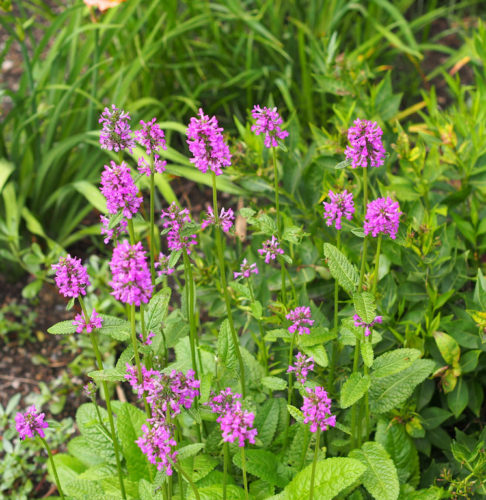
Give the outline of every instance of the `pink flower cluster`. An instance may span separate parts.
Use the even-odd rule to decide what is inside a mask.
[[[258,269],[256,263],[249,264],[246,258],[244,258],[240,266],[240,272],[234,272],[234,280],[238,279],[242,277],[247,278],[249,278],[251,274],[258,274]]]
[[[72,258],[69,253],[66,257],[61,257],[58,264],[52,265],[52,269],[56,271],[55,281],[60,293],[66,297],[72,297],[76,298],[80,295],[86,295],[86,287],[90,285],[87,269],[81,265],[81,259],[73,257]]]
[[[219,223],[222,229],[226,233],[228,233],[233,224],[235,218],[233,210],[230,208],[226,210],[223,207],[219,216]],[[202,221],[201,226],[204,230],[207,226],[216,224],[216,220],[212,205],[207,207],[207,218]]]
[[[329,191],[330,202],[323,202],[325,213],[324,211],[324,216],[327,226],[332,226],[333,222],[335,223],[335,228],[339,230],[342,228],[341,223],[342,216],[349,220],[351,220],[355,211],[353,197],[352,193],[348,193],[346,189],[341,193],[333,193],[333,191]]]
[[[101,230],[101,234],[106,236],[103,243],[108,244],[111,239],[116,239],[123,233],[127,233],[127,229],[128,223],[126,219],[122,218],[117,226],[110,228],[110,219],[100,214]]]
[[[157,271],[158,275],[159,276],[172,274],[175,270],[174,268],[170,268],[169,266],[170,256],[166,256],[164,253],[160,252],[156,262],[155,261],[154,267],[159,270]]]
[[[278,254],[284,254],[284,250],[280,248],[280,244],[278,240],[275,236],[272,236],[271,240],[268,240],[263,243],[262,249],[258,249],[258,254],[259,252],[261,256],[265,256],[265,263],[270,263],[270,260],[275,260]]]
[[[187,235],[183,235],[182,232],[186,224],[191,222],[191,218],[188,209],[180,209],[175,202],[172,202],[168,210],[162,210],[161,217],[163,221],[163,227],[169,230],[167,237],[168,241],[168,248],[173,251],[176,251],[186,249],[188,256],[191,252],[190,247],[197,244],[196,236],[195,234]]]
[[[358,314],[353,315],[354,323],[355,327],[361,327],[365,328],[365,336],[369,336],[374,325],[377,323],[381,324],[382,322],[382,316],[376,316],[372,322],[368,324],[364,322]]]
[[[101,328],[103,320],[98,314],[94,308],[89,321],[88,322],[83,314],[77,314],[73,322],[73,326],[77,326],[76,331],[78,333],[82,333],[85,329],[87,333],[91,333],[95,329]]]
[[[138,190],[130,174],[130,169],[124,161],[118,166],[114,161],[110,161],[110,166],[106,165],[101,177],[101,193],[105,196],[107,204],[107,209],[110,214],[116,214],[120,209],[124,217],[131,219],[138,211],[142,202],[142,198],[137,196]]]
[[[268,148],[273,147],[277,147],[278,143],[277,139],[283,140],[289,135],[287,131],[281,130],[280,126],[283,122],[283,121],[278,112],[276,107],[272,108],[263,107],[263,110],[259,105],[255,105],[252,111],[252,117],[256,120],[256,124],[252,125],[251,130],[255,132],[256,135],[265,134],[264,145]]]
[[[127,122],[131,119],[129,114],[117,108],[113,103],[111,110],[106,107],[100,117],[99,121],[102,125],[102,130],[100,134],[100,143],[102,149],[112,150],[116,152],[127,149],[132,153],[134,145],[135,145],[131,135],[130,124]]]
[[[152,344],[152,338],[155,337],[155,333],[152,332],[152,331],[148,332],[145,342],[143,339],[143,337],[142,333],[139,333],[138,335],[141,342],[145,345],[147,345],[147,346]]]
[[[303,406],[301,407],[304,417],[304,423],[311,423],[310,428],[311,432],[317,432],[318,427],[322,431],[326,430],[330,427],[334,427],[336,423],[336,417],[331,414],[331,400],[324,388],[318,386],[313,389],[307,387],[305,390],[307,394],[303,399]]]
[[[165,169],[167,162],[160,159],[160,149],[167,149],[164,132],[160,128],[156,122],[156,118],[154,118],[147,123],[139,121],[143,128],[135,132],[135,138],[146,149],[146,154],[150,156],[153,154],[154,166],[154,171],[160,173],[166,170]],[[140,172],[150,176],[152,172],[150,164],[146,160],[145,158],[141,157],[138,161],[138,165]]]
[[[242,409],[240,400],[241,394],[233,394],[229,387],[212,398],[208,404],[211,408],[213,412],[219,414],[217,420],[221,428],[223,441],[233,443],[237,440],[240,447],[245,447],[245,440],[252,444],[255,444],[255,438],[258,432],[253,426],[255,415],[251,412]]]
[[[231,165],[231,156],[228,145],[224,142],[222,133],[223,129],[218,126],[218,122],[215,116],[210,118],[200,109],[198,114],[200,118],[192,117],[186,131],[188,147],[193,156],[190,160],[199,170],[205,173],[209,169],[213,171],[217,176],[222,174],[222,168]]]
[[[294,323],[288,328],[289,333],[294,333],[296,330],[299,335],[310,334],[310,329],[306,325],[312,326],[314,324],[314,320],[311,319],[311,312],[310,307],[306,306],[296,307],[293,311],[292,309],[286,316],[286,318]]]
[[[361,167],[365,168],[369,166],[375,167],[379,167],[384,164],[385,150],[382,141],[382,136],[383,132],[376,122],[365,120],[355,119],[354,126],[349,128],[348,133],[348,139],[351,145],[346,147],[345,154],[346,158],[350,160],[352,168]]]
[[[308,357],[304,354],[298,352],[296,356],[296,360],[295,365],[290,365],[288,368],[287,373],[295,372],[296,378],[302,385],[306,382],[307,374],[314,369],[314,361],[312,357]]]
[[[401,212],[398,202],[394,202],[391,198],[387,197],[385,198],[379,198],[369,203],[367,208],[364,225],[364,235],[371,233],[374,238],[379,234],[387,234],[394,240],[398,231]]]
[[[48,427],[48,423],[44,421],[45,414],[38,411],[34,405],[32,405],[23,413],[20,412],[16,414],[15,420],[16,424],[16,429],[19,433],[21,439],[25,439],[26,437],[33,438],[36,432],[43,438],[45,437],[44,429]]]
[[[148,303],[153,291],[153,286],[151,282],[151,276],[147,264],[144,250],[141,241],[134,245],[130,245],[128,241],[124,240],[115,247],[110,264],[112,275],[112,279],[109,284],[113,289],[112,295],[123,303],[134,304],[138,306],[143,302]]]
[[[172,436],[173,431],[171,426],[163,419],[157,418],[147,419],[149,426],[145,424],[142,425],[143,434],[136,442],[151,464],[156,465],[158,471],[164,471],[170,477],[173,473],[172,464],[176,461],[177,451],[172,449],[178,444]]]

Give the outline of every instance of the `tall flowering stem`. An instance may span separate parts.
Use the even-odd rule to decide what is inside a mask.
[[[366,234],[363,241],[362,259],[361,262],[359,281],[358,291],[361,291],[364,276],[366,260],[367,252],[367,247],[368,239]],[[365,211],[368,204],[368,189],[367,168],[363,168],[363,195],[364,199],[363,204]]]
[[[265,339],[264,338],[264,332],[262,323],[261,319],[257,319],[260,335],[262,354],[263,358],[262,363],[265,371],[268,375],[268,357]],[[253,304],[255,302],[255,298],[252,281],[251,276],[248,276],[247,280],[250,293],[250,298]]]
[[[186,301],[188,313],[188,317],[190,326],[190,343],[192,367],[198,379],[198,373],[196,355],[196,327],[194,313],[194,293],[192,272],[190,260],[184,249],[183,255],[186,289]]]
[[[241,449],[242,465],[243,478],[245,494],[245,499],[248,500],[248,487],[246,469],[246,461],[245,450],[244,445]]]
[[[361,421],[358,421],[358,412],[360,404],[361,403],[357,402],[352,406],[351,419],[351,442],[352,448],[355,448],[357,443],[361,442]],[[357,337],[355,347],[353,363],[353,374],[358,372],[359,361],[360,345],[360,341]]]
[[[64,494],[62,489],[57,471],[51,450],[45,438],[41,437],[39,433],[38,437],[43,444],[48,454],[49,459],[51,464],[54,476],[58,491],[62,500],[64,500],[65,499]],[[122,492],[124,493],[124,491],[122,488]],[[124,495],[123,498],[127,498]]]
[[[317,429],[315,447],[313,460],[311,474],[310,487],[309,500],[313,500],[314,498],[314,492],[315,472],[319,448],[320,440],[320,429]]]
[[[223,250],[223,244],[221,234],[221,230],[219,222],[219,213],[217,201],[216,174],[214,170],[211,173],[212,177],[213,199],[213,206],[215,221],[215,230],[217,251],[219,263],[221,284],[223,291],[228,319],[233,342],[237,356],[239,365],[240,377],[240,381],[243,398],[246,396],[245,379],[245,373],[243,361],[240,350],[239,342],[235,328],[231,307],[231,303],[227,287],[225,264]]]
[[[375,268],[373,276],[372,293],[375,297],[376,293],[376,289],[378,280],[379,268],[380,256],[382,239],[382,235],[380,234],[378,238],[375,259]]]
[[[115,429],[113,414],[110,397],[108,389],[108,385],[106,381],[102,379],[102,384],[104,393],[108,416],[111,436],[113,443],[118,474],[122,498],[126,500],[126,495],[120,458],[120,451]],[[98,366],[98,370],[103,371],[103,364],[100,352],[98,347],[95,330],[90,331],[90,337]],[[78,299],[84,316],[87,322],[88,314],[84,302],[84,301],[80,295]]]
[[[334,332],[336,337],[333,341],[331,360],[329,371],[328,387],[331,393],[333,394],[334,381],[335,367],[337,359],[339,346],[338,337],[338,317],[339,289],[339,285],[337,280],[335,280],[334,289]],[[340,231],[338,231],[336,237],[336,246],[339,251],[341,242]]]

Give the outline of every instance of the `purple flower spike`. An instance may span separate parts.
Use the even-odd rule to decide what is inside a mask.
[[[219,216],[219,223],[222,229],[227,234],[233,225],[234,218],[235,219],[233,210],[230,208],[226,210],[223,207]],[[208,206],[207,211],[207,218],[202,221],[201,226],[204,230],[207,226],[216,224],[214,212],[212,206]]]
[[[252,125],[251,130],[255,132],[256,135],[265,134],[264,145],[268,148],[277,147],[278,143],[277,139],[284,139],[290,134],[286,131],[281,130],[280,126],[283,122],[282,118],[280,117],[276,107],[272,108],[263,107],[263,110],[260,106],[255,105],[252,111],[252,117],[256,120],[256,124]]]
[[[296,356],[296,361],[295,365],[290,365],[288,368],[287,373],[295,372],[296,378],[302,385],[306,382],[307,374],[314,369],[314,361],[312,357],[308,357],[302,353],[298,352]]]
[[[280,244],[276,237],[272,235],[272,239],[264,242],[262,249],[258,249],[258,253],[265,256],[265,263],[269,264],[270,260],[276,260],[277,254],[284,254],[284,251],[280,248]]]
[[[379,198],[373,201],[368,204],[364,224],[364,234],[367,235],[371,232],[372,236],[375,237],[379,234],[387,234],[394,240],[398,231],[401,212],[398,202],[394,202],[391,198],[387,197],[385,198]]]
[[[167,162],[160,159],[160,149],[167,149],[164,133],[156,123],[156,118],[153,118],[150,122],[146,123],[143,121],[139,121],[143,128],[135,132],[135,138],[145,148],[146,154],[150,156],[153,154],[154,162],[154,171],[160,173],[166,170],[165,169]],[[145,160],[142,156],[138,161],[139,171],[149,176],[153,173],[150,167],[150,163]]]
[[[130,169],[124,161],[118,166],[114,161],[110,161],[110,166],[106,165],[101,177],[101,186],[100,190],[106,199],[108,212],[115,215],[120,209],[125,217],[130,219],[137,213],[142,202],[142,198],[137,196],[138,190],[130,174]]]
[[[351,220],[355,211],[353,195],[345,190],[341,193],[333,193],[333,191],[329,191],[330,202],[323,202],[324,208],[325,209],[324,216],[327,226],[332,226],[333,222],[335,223],[335,228],[339,230],[342,228],[341,223],[342,216],[349,220]]]
[[[258,269],[256,263],[249,264],[246,258],[242,261],[240,268],[240,272],[234,272],[234,279],[236,280],[243,277],[245,278],[249,278],[251,274],[258,274]]]
[[[75,316],[73,323],[74,326],[77,326],[76,333],[82,333],[85,329],[87,333],[91,333],[95,329],[101,328],[103,320],[97,313],[94,308],[89,321],[87,321],[83,314],[79,314]]]
[[[52,269],[56,271],[55,281],[60,293],[66,297],[71,297],[75,298],[80,295],[86,295],[86,287],[90,285],[88,274],[86,268],[82,266],[81,259],[72,257],[68,254],[67,256],[61,257],[58,264],[52,265]]]
[[[127,229],[128,223],[126,219],[122,218],[117,226],[111,229],[109,226],[110,222],[110,218],[100,215],[101,229],[101,234],[105,235],[104,242],[106,245],[113,239],[117,239],[122,233],[127,233]]]
[[[188,147],[193,156],[190,160],[201,172],[206,173],[209,169],[219,176],[223,173],[222,168],[231,165],[231,155],[228,147],[224,140],[222,133],[223,129],[218,126],[218,122],[215,116],[210,118],[200,109],[198,114],[201,118],[192,117],[186,131]]]
[[[172,436],[171,431],[171,426],[163,419],[152,418],[148,420],[150,427],[144,424],[142,426],[143,434],[136,442],[142,451],[146,455],[149,462],[156,466],[158,471],[164,471],[170,477],[173,473],[172,464],[176,461],[177,451],[172,451],[177,444]]]
[[[174,268],[170,268],[169,265],[170,256],[166,256],[164,253],[160,252],[156,262],[155,261],[154,267],[160,270],[157,271],[158,275],[159,276],[168,275],[172,274],[175,270]]]
[[[377,323],[381,324],[382,322],[382,316],[376,316],[372,322],[368,324],[364,322],[358,314],[353,315],[354,323],[355,327],[361,327],[365,328],[365,336],[369,336],[374,325]]]
[[[304,423],[311,423],[310,428],[311,432],[317,432],[318,426],[321,431],[326,431],[330,427],[334,427],[336,423],[336,417],[331,414],[331,400],[328,396],[324,388],[318,386],[313,389],[309,388],[304,388],[307,394],[304,398],[303,406],[301,407],[304,417]]]
[[[211,393],[211,397],[208,403],[204,404],[209,405],[213,413],[223,413],[231,410],[242,396],[237,393],[233,394],[232,389],[228,387],[224,390],[220,391],[220,393],[216,395],[213,393]]]
[[[299,335],[310,334],[310,329],[304,325],[312,326],[314,324],[314,320],[311,319],[311,312],[310,307],[306,306],[302,306],[290,311],[286,316],[286,318],[294,323],[288,328],[289,333],[294,333],[296,330]]]
[[[150,272],[148,268],[145,256],[145,252],[140,241],[132,247],[126,239],[115,247],[110,265],[113,277],[109,284],[113,289],[112,295],[123,303],[134,304],[138,306],[142,303],[148,303],[153,291]]]
[[[16,429],[19,433],[21,439],[25,439],[26,437],[33,438],[36,432],[43,438],[45,437],[44,429],[48,427],[48,423],[44,421],[45,413],[39,413],[34,404],[23,413],[17,413],[15,418],[16,424]]]
[[[106,107],[100,117],[99,122],[103,124],[102,130],[100,136],[100,140],[101,148],[118,152],[124,149],[128,149],[131,154],[135,144],[131,134],[130,126],[128,122],[130,119],[130,115],[122,110],[118,110],[113,103],[111,110]]]
[[[188,256],[191,252],[191,247],[197,244],[196,236],[195,234],[184,236],[180,233],[187,223],[191,222],[191,218],[187,209],[180,209],[174,201],[167,210],[162,210],[161,217],[163,221],[163,227],[170,229],[167,236],[168,240],[168,248],[173,251],[177,251],[185,248]]]
[[[379,167],[384,164],[385,151],[381,137],[383,132],[376,122],[365,120],[355,119],[354,126],[349,128],[348,133],[348,139],[351,145],[346,147],[345,154],[346,158],[350,160],[352,168],[361,167],[367,168],[368,166]]]
[[[152,344],[152,338],[156,336],[155,335],[153,332],[149,332],[145,341],[144,343],[143,338],[143,337],[142,333],[139,333],[138,336],[140,340],[143,344],[148,346]]]

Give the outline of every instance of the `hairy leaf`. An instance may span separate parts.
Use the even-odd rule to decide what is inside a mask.
[[[341,389],[341,399],[340,403],[342,408],[347,408],[351,406],[356,402],[363,397],[366,392],[367,392],[370,385],[370,377],[359,373],[353,373],[343,385]]]
[[[355,291],[359,280],[359,276],[355,266],[350,263],[343,253],[339,251],[336,247],[328,243],[324,243],[324,253],[328,263],[331,274],[338,282],[341,287],[352,296]]]

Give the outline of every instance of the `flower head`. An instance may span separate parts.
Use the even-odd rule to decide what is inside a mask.
[[[172,274],[175,270],[174,268],[169,267],[170,256],[166,256],[164,253],[160,252],[158,257],[154,265],[155,268],[159,269],[157,272],[159,276]]]
[[[173,448],[178,444],[172,436],[172,428],[164,419],[156,418],[148,419],[149,426],[143,424],[142,427],[143,434],[136,442],[142,451],[146,455],[149,462],[156,466],[158,471],[164,471],[167,475],[171,476],[173,472],[172,465],[175,462],[177,453]]]
[[[84,386],[83,387],[83,392],[86,397],[91,400],[94,401],[96,397],[96,393],[97,389],[95,384],[91,381],[89,383]]]
[[[277,147],[278,145],[277,139],[284,139],[289,135],[287,131],[281,130],[280,126],[283,122],[282,118],[280,117],[276,107],[272,108],[263,107],[263,110],[260,106],[255,105],[252,111],[252,117],[256,120],[256,124],[252,125],[251,130],[255,132],[256,135],[265,134],[264,143],[267,148],[273,147]]]
[[[106,107],[100,117],[99,122],[103,125],[100,135],[100,143],[102,149],[112,150],[117,152],[127,148],[131,154],[135,144],[131,134],[130,124],[128,123],[130,119],[130,115],[122,110],[118,110],[113,103],[111,110]],[[115,3],[106,1],[102,2],[98,0],[97,4],[105,3],[104,5]]]
[[[150,156],[153,154],[155,172],[162,173],[165,169],[167,162],[160,159],[160,149],[167,149],[164,133],[156,123],[156,118],[153,118],[150,122],[146,123],[143,121],[139,121],[143,128],[135,132],[135,138],[146,149],[146,154]],[[150,164],[141,156],[138,161],[139,171],[149,176],[153,173]]]
[[[387,234],[394,240],[398,231],[399,223],[401,212],[398,202],[394,202],[391,198],[387,197],[385,198],[379,198],[373,201],[368,204],[364,224],[364,235],[371,233],[374,238],[379,234]]]
[[[269,264],[270,260],[276,260],[277,254],[284,254],[284,251],[280,248],[280,244],[278,240],[275,236],[272,236],[271,240],[268,240],[263,243],[262,249],[258,249],[258,254],[259,252],[261,256],[265,255],[265,263]]]
[[[185,249],[188,255],[191,253],[190,247],[197,244],[196,236],[195,234],[187,235],[183,235],[182,232],[187,223],[191,223],[191,218],[187,209],[180,209],[174,201],[170,206],[168,210],[163,210],[161,216],[164,228],[169,228],[169,231],[167,235],[168,241],[168,248],[173,251]]]
[[[310,334],[310,329],[306,325],[312,326],[314,324],[314,320],[311,319],[311,312],[310,307],[306,306],[296,307],[293,311],[292,309],[286,316],[286,318],[294,323],[287,329],[291,333],[297,331],[299,335]]]
[[[147,346],[152,344],[152,338],[155,337],[155,333],[152,332],[152,331],[148,332],[145,342],[143,339],[143,337],[142,333],[139,333],[138,335],[141,342],[145,345],[147,345]]]
[[[373,327],[376,323],[382,323],[382,316],[376,316],[372,322],[370,323],[365,323],[357,313],[353,317],[354,321],[354,325],[357,327],[363,327],[365,330],[365,336],[369,336]]]
[[[22,440],[27,437],[34,438],[36,431],[43,439],[45,436],[44,429],[48,427],[48,423],[44,421],[45,413],[39,413],[34,404],[23,413],[20,412],[16,414],[15,420],[16,424],[16,429],[19,433]]]
[[[295,365],[290,365],[288,368],[287,373],[295,372],[296,378],[301,384],[305,383],[308,373],[314,369],[314,361],[312,357],[308,357],[302,353],[298,352],[296,356],[296,361]]]
[[[224,232],[228,233],[233,224],[234,218],[234,211],[230,208],[226,210],[223,207],[219,216],[219,224]],[[202,221],[201,226],[204,230],[207,226],[216,224],[216,219],[213,210],[213,206],[208,206],[207,213],[207,218]]]
[[[142,198],[137,196],[138,190],[130,174],[130,170],[126,163],[122,161],[121,165],[117,165],[114,161],[110,161],[110,166],[106,165],[101,177],[101,186],[100,190],[106,199],[108,212],[115,215],[120,209],[124,217],[130,219],[137,213],[142,202]]]
[[[198,114],[200,118],[192,117],[186,131],[188,147],[193,156],[190,160],[199,170],[205,173],[209,169],[213,171],[217,176],[222,174],[222,167],[231,165],[231,155],[228,147],[224,140],[222,133],[223,129],[218,126],[218,122],[215,116],[210,118],[200,109]]]
[[[109,284],[113,289],[112,295],[118,300],[122,302],[139,306],[142,302],[148,303],[153,291],[150,272],[148,268],[145,256],[145,252],[140,241],[134,245],[130,245],[126,239],[115,247],[110,265],[112,273],[112,279]]]
[[[258,269],[256,263],[249,264],[246,258],[242,261],[240,268],[240,272],[234,272],[234,279],[236,280],[242,277],[247,278],[249,278],[252,273],[254,274],[258,274]]]
[[[304,423],[311,423],[310,428],[311,432],[316,432],[319,426],[321,431],[325,431],[330,427],[334,427],[336,423],[336,417],[331,414],[331,400],[328,396],[324,388],[318,386],[313,389],[309,388],[304,388],[307,394],[303,399],[303,405],[301,408],[304,418]]]
[[[233,393],[230,387],[228,387],[225,389],[220,391],[220,393],[216,395],[212,392],[209,402],[204,404],[209,405],[213,413],[223,413],[232,409],[235,405],[237,401],[241,399],[241,394]]]
[[[90,285],[87,269],[83,267],[79,258],[72,257],[68,254],[67,256],[61,257],[58,264],[52,265],[52,269],[56,271],[55,281],[60,293],[66,297],[72,297],[76,298],[80,295],[86,295],[86,287]]]
[[[122,218],[116,227],[110,228],[110,219],[100,214],[101,230],[101,234],[105,235],[104,242],[106,245],[113,239],[117,239],[122,233],[126,233],[128,224],[127,219]]]
[[[333,193],[333,191],[329,191],[330,202],[323,202],[325,213],[324,211],[324,216],[327,226],[332,226],[334,221],[336,229],[341,229],[341,220],[343,216],[348,220],[351,220],[355,211],[353,195],[345,190],[341,193]]]
[[[73,326],[77,326],[76,333],[82,333],[85,329],[87,333],[91,333],[95,329],[101,328],[103,320],[97,313],[94,308],[89,321],[87,321],[83,314],[77,314],[73,322]]]
[[[348,139],[351,145],[346,147],[345,154],[346,158],[350,160],[352,168],[361,167],[365,168],[369,166],[375,167],[379,167],[384,164],[385,151],[381,137],[383,132],[376,122],[365,120],[356,119],[353,126],[348,129]]]

